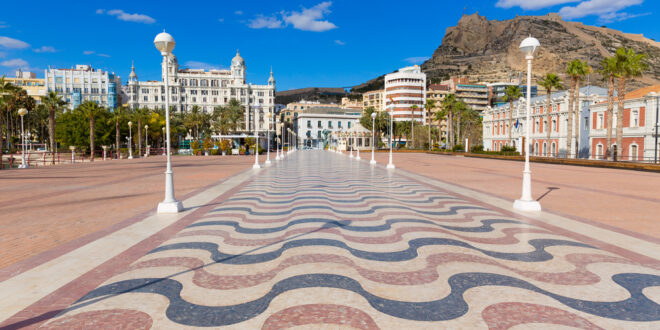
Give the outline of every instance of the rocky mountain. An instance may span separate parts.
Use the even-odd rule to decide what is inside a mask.
[[[558,73],[565,81],[569,81],[563,74],[567,62],[573,59],[580,59],[586,61],[597,71],[603,58],[610,56],[621,46],[632,48],[637,52],[647,54],[650,68],[643,78],[629,84],[628,89],[660,83],[660,43],[647,38],[640,34],[629,34],[603,27],[588,26],[578,22],[563,21],[559,15],[553,13],[543,16],[518,16],[509,20],[489,20],[477,13],[470,15],[463,15],[456,25],[447,29],[441,45],[434,52],[431,58],[421,65],[430,80],[444,79],[450,76],[466,76],[475,81],[496,82],[521,77],[526,70],[524,56],[518,49],[520,42],[529,35],[536,37],[542,45],[533,63],[534,78],[539,78],[549,72]],[[589,77],[591,84],[602,84],[600,76],[596,73]]]
[[[302,100],[313,101],[319,101],[322,103],[341,103],[341,98],[347,94],[343,88],[310,87],[308,88],[295,89],[284,91],[277,91],[275,101],[278,104],[286,104]]]

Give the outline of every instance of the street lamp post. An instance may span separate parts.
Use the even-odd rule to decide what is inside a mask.
[[[268,121],[267,128],[267,159],[265,163],[266,165],[270,165],[271,164],[270,157],[270,128],[272,115],[270,111],[266,114],[266,116]]]
[[[279,124],[279,118],[276,117],[275,120],[274,130],[276,147],[276,161],[278,161],[281,159],[279,150],[281,142],[277,137],[277,131],[278,133],[277,126],[278,122]]]
[[[166,144],[165,127],[162,127],[163,141],[164,145]],[[164,147],[163,150],[163,154],[161,155],[165,156],[166,155],[166,151]]]
[[[108,146],[104,145],[102,146],[103,152],[103,161],[106,161],[107,150]]]
[[[128,122],[129,130],[129,147],[128,145],[129,154],[128,159],[133,159],[132,150],[132,125],[133,125],[132,121],[130,121]]]
[[[371,159],[370,163],[371,165],[375,165],[376,164],[375,157],[375,142],[376,144],[375,135],[375,123],[376,113],[375,111],[371,113],[372,123],[372,146]]]
[[[21,158],[22,162],[20,166],[17,168],[27,168],[29,167],[27,163],[25,158],[26,146],[24,126],[24,116],[28,113],[27,109],[23,108],[22,108],[18,110],[18,114],[20,115],[21,119],[21,128],[22,148],[22,156]]]
[[[148,125],[146,125],[144,126],[145,130],[145,158],[149,156],[149,152],[148,135]]]
[[[532,61],[536,50],[540,45],[538,40],[530,36],[522,41],[519,48],[525,54],[525,58],[527,61],[527,71],[526,118],[525,157],[525,162],[523,174],[522,193],[521,198],[515,201],[513,207],[516,209],[524,211],[540,211],[541,207],[540,203],[532,198],[531,185],[531,172],[529,162],[530,128],[530,117],[531,81],[531,77]]]
[[[289,128],[287,128],[287,141],[288,139],[287,148],[287,155],[291,154],[292,150],[291,142],[292,136],[292,130]]]
[[[257,108],[259,107],[259,103],[255,103],[253,107],[254,117],[254,127],[255,147],[255,162],[253,166],[253,169],[257,169],[261,168],[258,161],[258,141],[257,120]]]
[[[347,145],[348,148],[350,145],[350,158],[354,158],[353,153],[353,147],[354,143],[353,136],[354,136],[353,132],[347,132],[348,134],[348,139],[349,143]]]
[[[393,113],[394,109],[393,108],[394,102],[392,98],[390,98],[390,105],[391,103],[390,110],[390,144],[389,161],[388,165],[385,167],[388,169],[394,169],[395,167],[392,160],[393,160],[393,155],[392,146],[394,141],[393,130]]]
[[[356,159],[359,160],[361,159],[360,154],[360,149],[357,143],[357,138],[355,142],[355,143],[357,155],[356,154]],[[363,134],[361,133],[356,133],[358,140]]]
[[[25,141],[24,120],[24,116],[28,113],[27,109],[23,108],[22,108],[18,110],[18,114],[20,115],[21,119],[21,140],[22,145],[21,152],[22,150],[21,161],[21,165],[17,168],[28,168],[28,164],[26,163],[25,154],[26,150],[25,149]]]
[[[173,179],[173,173],[171,163],[170,140],[170,124],[169,103],[170,99],[169,82],[169,58],[168,58],[175,46],[175,42],[172,36],[163,31],[162,33],[158,34],[154,40],[155,46],[161,53],[165,62],[165,94],[166,138],[166,159],[165,184],[165,193],[164,200],[158,204],[158,213],[177,213],[183,210],[183,204],[175,199]]]

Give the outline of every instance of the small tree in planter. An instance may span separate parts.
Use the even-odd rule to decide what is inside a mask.
[[[200,154],[200,144],[199,142],[195,140],[190,145],[192,149],[193,153],[193,155],[197,155]]]
[[[220,143],[219,147],[222,151],[222,155],[231,154],[231,144],[229,140],[222,140]]]
[[[210,149],[212,148],[213,144],[211,140],[212,139],[206,138],[203,142],[203,147],[205,154],[205,156],[208,156],[209,154]]]

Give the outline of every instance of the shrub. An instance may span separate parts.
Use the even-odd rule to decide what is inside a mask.
[[[203,144],[203,149],[208,151],[213,145],[211,139],[207,138],[208,139],[204,139]]]
[[[193,148],[193,155],[201,155],[201,149],[197,148]]]
[[[222,140],[219,144],[219,148],[227,152],[227,154],[231,154],[231,144],[229,140]]]
[[[200,145],[199,141],[195,140],[196,141],[193,141],[190,145],[193,150],[198,149],[200,149]],[[194,154],[196,154],[195,152]]]
[[[239,147],[239,155],[241,155],[245,154],[245,148],[241,147],[240,149]]]
[[[211,149],[210,152],[211,155],[218,155],[219,149]]]
[[[505,145],[506,146],[502,146],[501,151],[504,152],[517,152],[517,151],[516,147]]]
[[[484,149],[483,145],[475,145],[470,148],[470,152],[474,153],[483,152],[484,150]]]
[[[462,144],[459,144],[455,145],[452,149],[453,152],[463,152],[465,149],[463,145]]]

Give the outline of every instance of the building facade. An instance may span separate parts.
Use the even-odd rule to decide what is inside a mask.
[[[325,142],[329,141],[332,135],[337,133],[346,131],[358,124],[361,117],[360,111],[354,111],[340,108],[336,107],[313,107],[299,113],[294,122],[293,129],[298,135],[300,142],[304,145],[313,148],[323,148]]]
[[[527,88],[525,84],[520,84],[516,82],[501,82],[497,83],[491,83],[487,85],[489,89],[490,95],[490,99],[489,104],[492,108],[503,104],[507,104],[509,102],[504,100],[506,93],[506,89],[510,86],[518,86],[525,96],[526,94],[526,88]],[[535,97],[538,96],[538,89],[536,85],[532,85],[530,89],[531,97]]]
[[[270,76],[266,85],[246,84],[246,65],[238,50],[228,70],[212,70],[179,68],[177,57],[173,54],[162,61],[161,68],[162,76],[160,81],[139,81],[133,65],[127,87],[128,106],[133,109],[141,107],[152,109],[165,109],[165,60],[167,60],[169,69],[170,106],[175,112],[191,111],[194,106],[198,106],[203,112],[212,112],[215,107],[227,105],[231,99],[237,99],[244,108],[244,130],[253,132],[255,123],[258,131],[263,131],[267,129],[268,121],[265,116],[269,112],[273,113],[276,109],[275,99],[276,83],[271,69]]]
[[[425,124],[426,118],[424,107],[426,96],[426,74],[422,72],[420,66],[416,65],[415,66],[405,67],[393,73],[385,75],[384,103],[388,112],[392,112],[394,121],[409,121],[414,120]],[[417,106],[417,109],[412,108]]]
[[[341,107],[347,109],[355,110],[359,111],[363,111],[363,102],[360,100],[353,100],[348,97],[342,97],[341,102]]]
[[[428,100],[432,100],[435,102],[435,106],[427,113],[427,123],[440,128],[440,138],[446,140],[447,134],[447,123],[446,119],[436,120],[436,113],[442,110],[442,103],[447,95],[450,94],[449,86],[445,85],[437,84],[432,84],[428,87],[426,95],[428,104]]]
[[[25,90],[29,96],[35,99],[35,101],[37,104],[41,103],[41,99],[46,96],[45,79],[36,78],[36,74],[32,72],[23,72],[21,69],[17,70],[14,78],[8,77],[5,78],[5,81],[21,88]]]
[[[282,122],[292,124],[300,113],[302,113],[312,108],[317,108],[321,107],[328,108],[333,108],[340,107],[336,104],[323,104],[318,101],[310,101],[302,100],[298,102],[293,102],[286,105],[284,109],[280,111],[280,119]]]
[[[46,88],[46,92],[55,91],[69,104],[69,109],[74,109],[82,103],[88,101],[93,101],[104,107],[112,109],[116,108],[119,104],[119,90],[121,87],[121,78],[113,73],[93,68],[88,65],[76,65],[73,69],[54,69],[49,67],[45,72],[45,76],[44,80]]]
[[[614,111],[612,122],[612,154],[617,154],[617,159],[627,161],[643,161],[652,162],[658,155],[660,144],[656,145],[658,117],[660,85],[655,85],[636,90],[625,95],[624,102],[622,146],[620,150],[616,144],[616,129],[618,124],[616,115],[618,99],[615,98]],[[591,148],[590,159],[605,159],[607,151],[607,123],[608,119],[607,108],[607,101],[590,106],[591,128],[589,140]]]
[[[464,77],[452,77],[448,80],[442,81],[440,85],[448,86],[447,87],[450,93],[454,94],[457,100],[461,100],[467,104],[471,108],[481,113],[488,107],[490,95],[488,85],[474,83],[470,82],[468,78]]]
[[[385,105],[384,90],[377,90],[373,91],[369,91],[362,94],[362,99],[363,110],[368,107],[372,107],[378,112],[385,110]]]
[[[546,110],[547,96],[538,96],[531,99],[530,123],[531,127],[530,142],[530,155],[554,157],[565,157],[569,154],[574,155],[575,151],[567,152],[566,145],[568,128],[569,94],[565,91],[559,91],[551,94],[550,108]],[[522,140],[525,133],[526,109],[526,100],[522,98],[514,102],[511,128],[509,125],[509,104],[496,107],[490,107],[483,113],[483,145],[485,150],[500,151],[503,146],[510,145],[522,152]],[[580,115],[578,119],[579,134],[577,143],[578,157],[583,158],[589,157],[589,111],[591,106],[606,99],[608,90],[595,86],[585,86],[580,89],[578,101]],[[509,130],[511,130],[511,142],[509,138]],[[548,131],[550,131],[550,137],[548,140]]]

